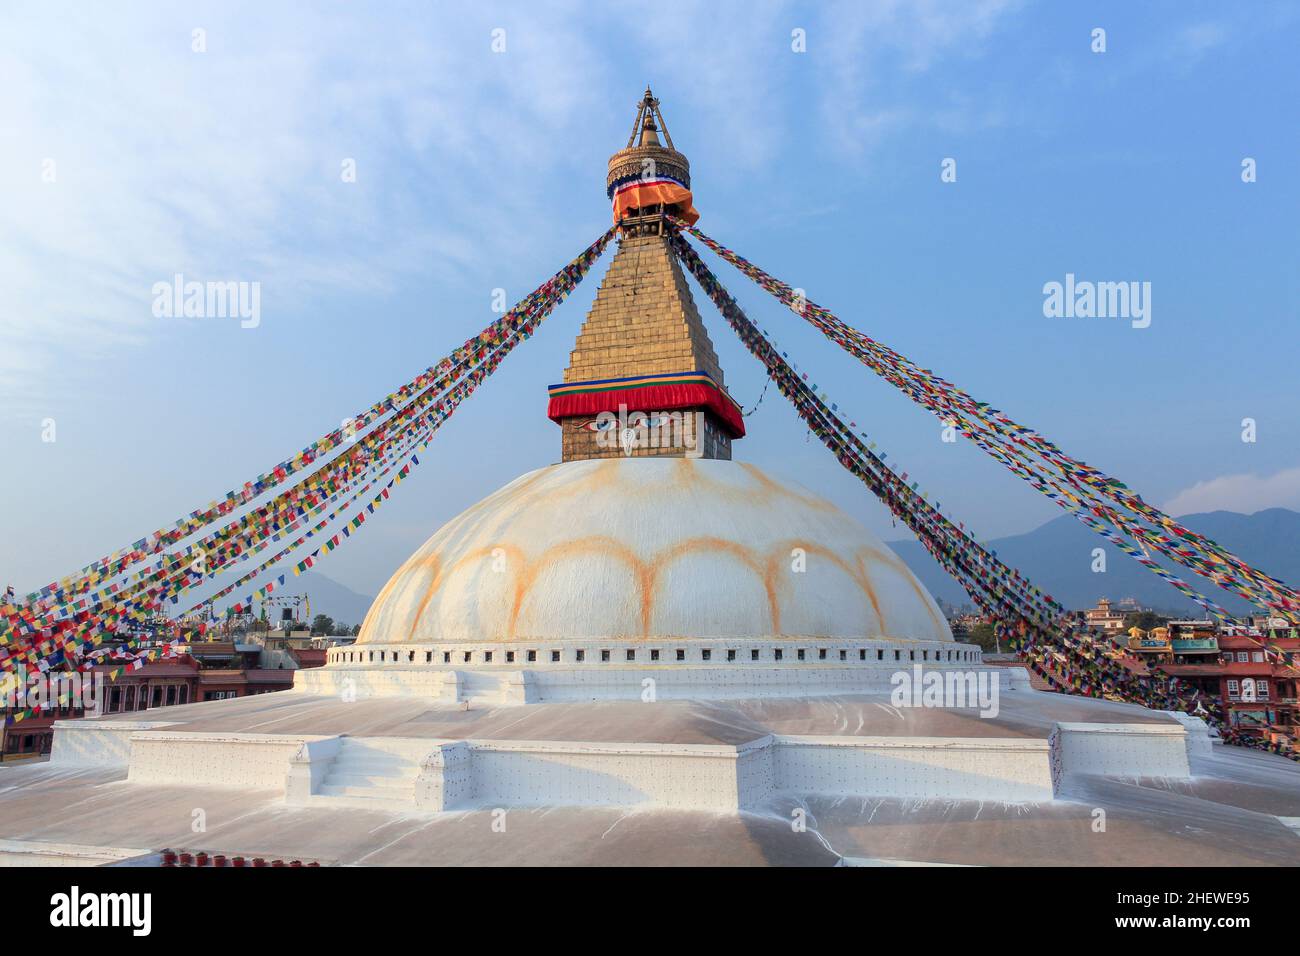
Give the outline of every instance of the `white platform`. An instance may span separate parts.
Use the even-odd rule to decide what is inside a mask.
[[[1063,773],[1188,778],[1190,752],[1206,743],[1204,724],[1167,718],[1123,719],[1123,707],[1109,720],[1052,720],[1050,709],[1063,698],[1026,689],[1016,671],[998,668],[1003,701],[1020,711],[1048,708],[1034,734],[965,713],[960,733],[925,733],[927,727],[943,731],[942,714],[921,710],[906,715],[918,728],[902,733],[867,732],[904,716],[881,694],[852,697],[864,733],[800,733],[733,730],[720,741],[583,739],[575,734],[533,736],[429,736],[407,733],[332,733],[322,719],[322,733],[254,732],[250,728],[276,725],[249,712],[248,731],[211,729],[198,722],[71,721],[56,723],[54,767],[122,767],[132,784],[255,788],[275,792],[291,805],[355,805],[428,812],[479,807],[609,806],[739,810],[760,808],[780,797],[809,795],[1030,802],[1053,800]],[[275,696],[279,705],[294,702],[324,714],[344,715],[361,704],[296,690]],[[489,715],[513,715],[520,730],[567,705],[522,704],[487,709]],[[427,716],[452,725],[483,710],[437,697],[425,704]],[[638,712],[649,717],[666,702],[617,703],[619,718],[606,729],[636,728]],[[638,690],[641,670],[598,671],[605,689],[614,675]],[[830,667],[817,686],[825,696],[837,685],[826,677],[839,674],[846,690],[854,689],[843,669]],[[816,671],[790,668],[782,678],[789,687]],[[592,673],[560,668],[561,687],[575,687],[574,674]],[[745,668],[762,685],[773,669]],[[329,671],[304,671],[309,687]],[[453,685],[467,687],[463,673]],[[205,704],[186,709],[201,714]]]

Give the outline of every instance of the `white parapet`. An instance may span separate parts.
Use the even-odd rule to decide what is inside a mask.
[[[288,772],[285,779],[285,801],[292,805],[305,805],[309,803],[311,795],[319,790],[326,778],[333,762],[340,750],[343,738],[338,735],[311,740],[304,740],[290,759]]]
[[[820,660],[820,648],[785,648],[794,659],[788,662],[750,662],[739,656],[728,664],[724,655],[731,651],[750,653],[750,648],[714,647],[708,662],[699,660],[700,648],[691,648],[698,660],[678,664],[673,648],[665,648],[659,663],[631,662],[585,658],[583,662],[565,661],[577,652],[572,648],[543,651],[561,658],[560,662],[510,667],[494,664],[440,665],[423,663],[425,652],[416,653],[414,663],[394,652],[368,652],[365,663],[337,663],[295,672],[293,691],[349,699],[384,697],[418,697],[442,703],[470,701],[506,706],[521,704],[602,700],[723,700],[875,694],[890,694],[898,674],[917,671],[955,673],[996,680],[1001,693],[1030,691],[1025,669],[952,661],[922,663],[896,647],[878,661],[875,647],[864,661],[855,660],[860,649],[828,649],[828,660]],[[974,654],[963,649],[942,649],[924,653]],[[846,661],[838,661],[838,650],[845,650]],[[371,653],[383,655],[372,662],[368,658]],[[639,661],[649,653],[641,647]]]
[[[264,789],[284,793],[288,778],[287,770],[305,742],[327,739],[323,736],[290,736],[242,733],[186,733],[162,731],[140,731],[131,736],[131,751],[128,782],[161,785],[177,784]]]
[[[1083,723],[1063,722],[1056,725],[1060,750],[1061,768],[1064,772],[1121,777],[1163,777],[1186,778],[1190,773],[1188,758],[1187,730],[1181,723]]]
[[[880,736],[872,737],[836,736],[782,736],[776,738],[776,789],[788,793],[928,799],[939,798],[1017,802],[1051,800],[1054,794],[1049,740],[1030,738],[996,739]]]
[[[469,804],[474,798],[474,784],[471,753],[465,742],[438,743],[421,761],[419,772],[414,785],[414,803],[418,808],[431,812],[440,812]]]
[[[74,867],[81,868],[93,866],[121,865],[125,862],[148,855],[151,851],[147,849],[81,845],[53,842],[0,840],[0,867]]]
[[[742,805],[739,765],[742,753],[747,754],[754,746],[767,747],[769,739],[751,745],[629,744],[529,741],[469,741],[475,804],[488,807],[593,806],[650,806],[688,809],[733,810]]]
[[[156,730],[173,725],[168,721],[112,721],[78,719],[56,721],[53,726],[54,736],[50,759],[51,764],[62,767],[128,766],[131,758],[131,738],[138,732]]]

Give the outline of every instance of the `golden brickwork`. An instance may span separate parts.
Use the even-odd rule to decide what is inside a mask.
[[[623,238],[575,344],[562,380],[568,382],[704,370],[722,387],[723,379],[717,358],[682,271],[664,237]]]
[[[562,380],[566,383],[705,370],[725,391],[722,370],[681,268],[663,236],[623,237],[579,334]],[[562,445],[564,461],[625,456],[617,435],[602,435],[586,427],[591,418],[564,419]],[[669,447],[635,447],[629,456],[685,456],[730,459],[730,437],[708,412],[702,437],[688,424],[676,433],[703,440],[690,449],[664,441]],[[629,409],[633,411],[656,412],[660,409]],[[695,409],[683,409],[683,414],[692,414]]]

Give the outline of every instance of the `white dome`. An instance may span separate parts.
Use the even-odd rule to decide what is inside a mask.
[[[578,461],[550,466],[524,475],[461,514],[436,532],[394,575],[376,599],[362,627],[359,643],[527,641],[583,639],[737,638],[764,639],[786,636],[952,641],[947,622],[924,587],[892,551],[852,517],[802,487],[776,481],[753,465],[717,460],[674,458],[634,458]]]

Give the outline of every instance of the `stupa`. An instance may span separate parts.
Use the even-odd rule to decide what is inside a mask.
[[[1224,749],[1197,718],[1031,689],[1024,669],[986,664],[978,647],[956,641],[931,595],[891,550],[851,516],[805,487],[732,457],[746,429],[682,270],[668,247],[666,214],[694,220],[689,161],[673,145],[656,98],[646,90],[627,146],[611,157],[606,182],[621,240],[546,411],[558,428],[560,461],[519,477],[438,529],[393,575],[374,602],[355,644],[330,650],[326,667],[296,671],[293,691],[57,724],[53,756],[47,765],[0,769],[0,862],[117,862],[146,859],[163,847],[341,863],[834,864],[856,863],[1233,864],[1300,863],[1300,769],[1273,755]],[[193,807],[204,808],[206,830],[193,831]]]

